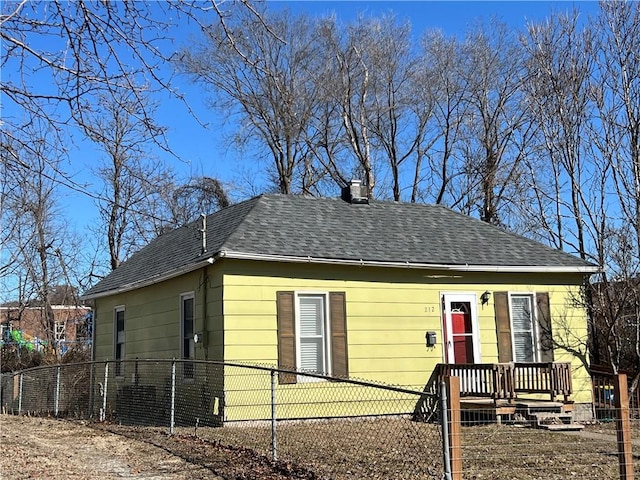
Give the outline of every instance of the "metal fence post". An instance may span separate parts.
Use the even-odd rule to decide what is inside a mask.
[[[277,461],[277,445],[276,422],[276,371],[272,369],[270,372],[271,384],[271,426],[272,448],[272,459],[274,462]]]
[[[105,421],[106,419],[107,398],[108,376],[109,365],[108,362],[105,362],[105,369],[103,389],[103,399],[101,413],[100,417],[100,421]]]
[[[175,397],[176,375],[176,362],[174,358],[172,362],[171,385],[171,394],[170,417],[170,434],[174,434],[175,418]]]
[[[88,407],[87,418],[93,418],[94,412],[93,413],[94,389],[94,363],[93,361],[88,364],[89,368],[89,390]]]
[[[443,380],[440,384],[440,398],[439,405],[440,411],[441,427],[443,447],[443,453],[444,475],[445,480],[451,480],[451,467],[450,456],[449,433],[449,429],[448,422],[446,385]]]
[[[59,409],[59,405],[60,383],[60,366],[57,366],[56,371],[56,386],[55,390],[54,409],[54,416],[58,416]]]
[[[23,382],[23,376],[22,371],[19,375],[19,388],[18,409],[18,415],[21,415],[22,405]]]

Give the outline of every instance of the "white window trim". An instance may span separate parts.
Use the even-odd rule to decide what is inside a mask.
[[[119,305],[114,307],[113,312],[113,339],[114,337],[113,356],[115,361],[124,361],[126,354],[126,312],[125,305]],[[116,353],[118,341],[117,316],[119,312],[123,312],[124,326],[123,334],[122,351],[122,356],[120,359],[116,358]],[[121,364],[120,371],[116,378],[120,379],[124,378],[124,364]]]
[[[331,326],[329,298],[329,293],[325,291],[295,291],[295,304],[294,308],[295,314],[295,331],[296,353],[296,365],[301,366],[300,330],[300,307],[299,298],[309,296],[322,297],[324,306],[324,311],[325,315],[324,322],[323,340],[324,352],[325,372],[314,372],[317,373],[322,373],[329,376],[332,374],[331,367],[332,363],[331,340]],[[298,375],[297,381],[299,383],[324,381],[324,379],[302,375]]]
[[[508,292],[508,300],[509,316],[511,336],[512,350],[512,359],[516,362],[516,348],[514,336],[513,314],[512,305],[512,298],[515,296],[528,296],[531,300],[531,314],[533,345],[533,362],[540,362],[541,350],[539,328],[537,318],[537,309],[536,292]]]

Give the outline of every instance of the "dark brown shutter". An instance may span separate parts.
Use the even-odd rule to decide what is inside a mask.
[[[553,342],[549,298],[548,292],[540,292],[536,294],[537,311],[536,309],[536,318],[538,322],[540,334],[540,343],[541,353],[540,358],[541,362],[553,362],[554,360]]]
[[[347,333],[346,330],[346,297],[344,292],[330,292],[329,296],[330,304],[331,334],[331,341],[332,375],[338,377],[348,377]]]
[[[278,345],[278,367],[282,369],[296,369],[296,350],[295,327],[294,300],[294,292],[288,292],[282,291],[277,293],[277,323]],[[279,375],[279,384],[291,384],[296,383],[297,377],[295,374],[281,372]]]
[[[496,329],[498,349],[498,360],[501,364],[513,361],[512,346],[512,340],[510,326],[510,318],[507,292],[494,292],[493,295],[494,299],[495,315]]]

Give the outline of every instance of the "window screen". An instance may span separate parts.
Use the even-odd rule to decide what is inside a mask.
[[[322,373],[326,372],[326,351],[325,347],[326,343],[325,332],[325,297],[321,295],[305,295],[299,297],[299,341],[300,369]]]
[[[530,295],[513,295],[511,298],[511,317],[512,325],[513,345],[516,362],[531,362],[536,361],[535,354],[535,340],[534,325],[532,311],[532,299]]]

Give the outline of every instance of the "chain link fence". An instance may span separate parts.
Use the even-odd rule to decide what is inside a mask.
[[[133,360],[118,362],[98,362],[42,367],[2,375],[0,395],[3,412],[89,419],[111,425],[118,432],[135,430],[139,435],[148,436],[160,431],[180,435],[195,435],[202,440],[222,445],[242,447],[271,460],[297,466],[321,478],[442,479],[444,470],[443,457],[445,447],[441,428],[435,395],[375,383],[281,370],[265,366],[196,361],[159,360]],[[415,421],[414,412],[418,404],[432,406],[430,421]]]
[[[607,406],[605,418],[593,417],[576,423],[571,412],[574,406],[571,402],[551,402],[545,399],[522,396],[511,402],[503,402],[486,399],[460,397],[452,401],[447,414],[455,418],[456,426],[451,428],[452,460],[453,479],[532,480],[563,480],[569,478],[585,480],[614,479],[633,480],[640,471],[640,409],[630,407],[630,401],[618,399],[617,404],[611,403]],[[612,398],[620,396],[620,392],[627,391],[626,377],[616,387],[618,376],[612,376],[606,388]],[[591,407],[598,412],[597,402]]]
[[[628,425],[621,430],[621,408],[610,402],[595,417],[572,432],[558,428],[566,419],[562,414],[545,417],[541,412],[517,410],[498,416],[496,408],[469,407],[468,400],[447,405],[447,396],[454,397],[434,383],[426,393],[375,383],[281,370],[266,366],[194,361],[133,360],[120,362],[99,362],[42,367],[2,375],[0,401],[4,413],[30,414],[93,420],[111,431],[154,443],[162,437],[190,438],[216,445],[235,447],[307,475],[293,478],[362,479],[567,479],[635,478],[633,473],[640,471],[640,410],[629,401],[624,407]],[[595,383],[593,388],[606,392],[607,400],[616,398],[612,381]],[[626,468],[626,477],[619,473]]]
[[[461,462],[460,477],[465,479],[520,480],[565,480],[571,478],[586,480],[617,479],[637,479],[640,471],[640,418],[637,411],[632,414],[632,452],[631,459],[622,457],[621,446],[618,440],[618,427],[615,420],[585,424],[581,430],[566,430],[562,431],[537,427],[535,419],[519,417],[506,421],[499,425],[490,420],[495,411],[487,410],[462,410],[458,413],[462,421],[459,442],[461,446]],[[620,462],[626,462],[625,469],[630,473],[620,477]]]

